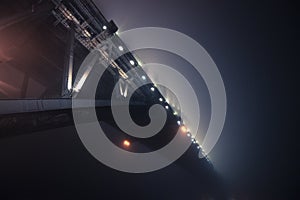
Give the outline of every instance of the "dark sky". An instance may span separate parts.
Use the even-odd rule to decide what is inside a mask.
[[[104,14],[109,19],[113,19],[119,27],[121,31],[133,28],[151,26],[170,28],[186,34],[198,41],[208,52],[217,64],[224,80],[228,101],[228,109],[226,123],[220,140],[211,155],[212,159],[219,172],[239,185],[243,184],[262,189],[269,188],[282,190],[286,186],[296,179],[296,166],[299,161],[287,150],[292,147],[291,152],[296,152],[291,137],[296,131],[292,127],[295,116],[295,97],[299,89],[295,90],[296,68],[300,64],[296,54],[299,50],[299,37],[298,23],[295,7],[288,1],[214,1],[192,0],[181,1],[167,0],[154,1],[138,0],[98,0],[97,3]]]
[[[288,1],[242,1],[236,0],[218,1],[187,0],[183,1],[167,0],[95,0],[106,18],[114,20],[119,27],[121,31],[133,28],[151,26],[170,28],[186,34],[198,41],[208,52],[214,60],[222,74],[227,94],[228,108],[226,122],[222,135],[210,156],[217,170],[236,191],[243,193],[277,193],[285,196],[290,195],[290,189],[296,188],[293,182],[297,180],[298,160],[294,135],[300,132],[293,127],[298,116],[296,114],[296,97],[299,90],[296,80],[296,69],[299,65],[299,37],[299,25],[296,7]],[[159,181],[165,187],[158,187],[158,192],[169,191],[174,191],[174,197],[181,199],[186,196],[187,192],[195,193],[195,186],[191,186],[191,191],[186,187],[180,192],[180,184],[193,184],[197,183],[192,174],[180,174],[177,168],[167,169],[147,175],[142,178],[109,170],[102,166],[87,153],[72,127],[51,130],[35,134],[2,140],[0,142],[1,173],[0,178],[6,182],[0,186],[7,186],[9,193],[19,192],[25,194],[36,191],[44,200],[46,195],[54,200],[60,197],[55,194],[63,194],[63,197],[77,197],[81,199],[92,199],[93,194],[99,194],[99,190],[112,191],[113,195],[128,196],[136,194],[150,194],[154,191],[145,189],[142,185],[150,186]],[[131,179],[131,185],[125,187],[123,182],[104,183],[101,179],[108,181],[118,177],[122,180]],[[148,61],[159,61],[164,59],[155,56],[147,57],[143,52]],[[93,185],[84,192],[80,192],[86,185]],[[102,169],[102,175],[92,173]],[[127,189],[137,187],[139,191],[135,193],[134,189]],[[85,198],[87,194],[91,194],[90,198]],[[54,194],[52,188],[56,189]]]

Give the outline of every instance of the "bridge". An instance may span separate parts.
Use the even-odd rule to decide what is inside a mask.
[[[65,0],[38,1],[25,0],[7,1],[5,10],[0,10],[1,15],[0,30],[0,138],[6,138],[57,128],[73,126],[72,105],[72,98],[80,93],[86,85],[91,74],[97,73],[97,69],[87,66],[80,70],[79,69],[85,57],[96,48],[102,60],[106,61],[109,65],[106,69],[98,84],[95,99],[96,112],[102,114],[98,118],[101,125],[105,127],[107,137],[114,143],[124,149],[137,152],[149,152],[160,148],[171,141],[179,128],[183,126],[177,107],[170,104],[143,69],[141,60],[133,53],[129,51],[125,44],[118,36],[118,28],[114,21],[108,21],[92,1],[84,0],[69,1]],[[118,92],[114,94],[119,101],[119,106],[123,106],[124,100],[129,92],[146,80],[151,82],[135,90],[130,102],[131,114],[136,123],[143,125],[149,124],[149,118],[145,114],[153,104],[162,104],[167,110],[167,122],[165,126],[157,135],[146,139],[136,138],[118,130],[110,109],[111,104],[110,100],[113,89],[117,87]],[[198,159],[197,153],[202,150],[195,140],[184,156],[185,158],[178,163],[202,177],[215,177],[213,167],[208,159]],[[91,104],[89,99],[82,99],[75,109],[89,108]],[[113,37],[113,44],[108,48],[102,43]],[[207,188],[214,188],[214,192],[218,193],[221,189],[211,185]],[[119,135],[113,135],[109,133],[113,129]],[[133,73],[126,73],[132,69],[138,69]],[[127,148],[131,144],[135,144],[133,149]],[[189,137],[193,135],[184,130]],[[187,160],[194,165],[186,164]]]

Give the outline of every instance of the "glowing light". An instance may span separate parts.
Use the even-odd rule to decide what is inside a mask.
[[[86,30],[84,30],[83,34],[87,37],[91,37],[91,34]]]
[[[130,64],[134,66],[135,64],[136,63],[132,60],[130,60]]]
[[[178,114],[175,110],[173,114],[176,115]]]
[[[142,62],[139,60],[137,60],[138,65],[141,66],[142,66]]]
[[[130,142],[127,140],[125,140],[124,139],[123,144],[125,147],[129,147],[130,146]]]
[[[153,93],[155,90],[155,89],[156,88],[152,87],[150,88]]]
[[[146,80],[146,77],[143,75],[141,78],[144,80]]]
[[[71,91],[72,87],[73,71],[73,67],[71,65],[68,70],[68,74],[67,87],[68,90]]]
[[[123,51],[125,49],[121,46],[120,46],[117,48],[121,51]]]
[[[159,101],[162,102],[164,100],[161,98],[159,98]]]
[[[187,136],[190,137],[192,135],[189,133],[187,133]]]
[[[187,132],[187,128],[183,125],[184,126],[180,126],[182,127],[180,128],[183,133],[186,133]]]
[[[178,125],[181,125],[181,121],[179,119],[177,122]]]
[[[200,146],[197,146],[197,149],[200,149]]]
[[[107,29],[107,26],[104,25],[102,28],[105,30]]]
[[[169,109],[169,106],[167,105],[164,107],[167,109]]]
[[[73,89],[75,92],[79,92],[81,89],[84,83],[88,76],[89,72],[90,71],[86,71],[81,78],[77,84]]]

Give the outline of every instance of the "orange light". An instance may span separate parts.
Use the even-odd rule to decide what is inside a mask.
[[[186,133],[187,132],[187,128],[183,125],[184,126],[180,126],[182,127],[180,128],[183,133]]]
[[[130,142],[128,140],[124,140],[123,145],[127,147],[131,146],[130,145]]]

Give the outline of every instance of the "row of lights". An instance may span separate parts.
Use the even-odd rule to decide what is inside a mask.
[[[185,133],[187,133],[188,138],[189,137],[192,137],[191,141],[195,144],[197,143],[198,145],[197,144],[197,149],[200,149],[200,145],[199,145],[197,140],[194,139],[196,138],[193,138],[191,134],[183,124],[181,127],[181,131]],[[124,140],[123,143],[124,146],[128,148],[131,144],[128,140]],[[124,51],[124,48],[122,46],[118,46],[118,48],[120,51]],[[132,66],[136,65],[134,64],[136,63],[132,60],[129,61]],[[153,92],[156,90],[154,89],[156,88],[152,87],[149,89]],[[104,29],[102,30],[106,30],[107,28],[108,27],[104,25],[102,28]],[[146,76],[143,75],[141,78],[144,80],[146,80]],[[168,104],[167,106],[166,104],[165,109],[167,109],[168,111],[169,108]],[[162,102],[163,102],[163,98],[159,98],[159,101]],[[181,125],[181,123],[178,119],[177,124],[180,125]],[[177,112],[172,113],[175,115],[177,115]],[[168,103],[169,103],[167,99],[166,101]]]
[[[180,132],[186,133],[187,137],[190,137],[192,142],[192,143],[197,145],[197,149],[199,149],[202,147],[199,145],[199,143],[193,136],[189,131],[186,126],[182,124],[182,126],[181,123],[182,122],[178,120],[177,123],[179,126],[181,125],[180,130],[182,131]],[[202,149],[202,153],[204,153],[202,148],[201,151]]]
[[[189,137],[191,137],[191,141],[195,144],[197,144],[197,149],[200,149],[201,147],[198,142],[192,135],[188,130],[185,125],[182,125],[181,128],[180,128],[183,133],[187,133],[186,135]],[[124,146],[128,148],[130,146],[130,142],[128,140],[124,140],[123,143]],[[136,63],[132,60],[129,60],[130,63],[133,67],[135,64]],[[124,48],[121,46],[120,46],[117,48],[121,51],[124,51]],[[146,76],[144,75],[141,76],[142,80],[146,80]],[[154,89],[156,88],[152,87],[149,89],[153,92],[156,90]],[[181,121],[178,120],[177,123],[180,127],[181,124]],[[165,105],[165,109],[169,110],[169,106],[167,105]],[[159,100],[161,102],[163,102],[163,98],[160,97]],[[105,26],[103,26],[103,29],[105,30],[108,28]],[[177,115],[178,113],[176,111],[172,114]],[[166,98],[166,103],[170,104],[169,103],[169,102]],[[202,151],[202,153],[204,153],[203,149],[201,149]]]
[[[181,132],[186,133],[187,136],[192,138],[191,139],[191,140],[193,144],[197,144],[197,149],[200,149],[201,148],[202,153],[204,153],[205,155],[205,153],[201,147],[199,143],[192,135],[184,124],[181,124],[183,123],[179,120],[178,119],[177,124],[178,126],[182,126],[180,128]],[[163,98],[160,97],[159,100],[161,102],[163,102]],[[175,116],[179,114],[175,111],[174,112],[173,114],[175,115]],[[165,107],[168,111],[169,107],[168,105],[167,105]],[[169,103],[168,99],[166,99],[166,103]],[[154,88],[152,86],[151,91],[152,89],[153,88],[153,92],[154,90]]]
[[[181,128],[180,128],[183,133],[187,133],[187,136],[190,137],[191,137],[191,139],[192,143],[197,144],[197,149],[200,149],[201,148],[197,140],[193,137],[192,138],[192,134],[189,132],[188,131],[188,130],[185,125],[180,125],[182,124],[180,120],[177,121],[178,126],[181,126]],[[165,109],[167,109],[168,111],[169,107],[168,105],[167,105],[165,105]],[[150,88],[154,93],[155,89],[154,87],[153,87]],[[163,98],[160,97],[159,100],[161,102],[163,102]],[[173,114],[175,115],[179,115],[178,114],[175,110]],[[166,99],[166,103],[169,103],[168,99]],[[203,153],[204,153],[202,149],[201,149]],[[143,77],[142,78],[143,80]]]
[[[198,150],[200,150],[202,154],[206,159],[209,163],[210,161],[207,155],[199,143],[188,130],[183,124],[181,127],[181,131],[184,133],[186,133],[187,137],[190,137],[193,144],[194,144],[198,145],[196,146]]]

